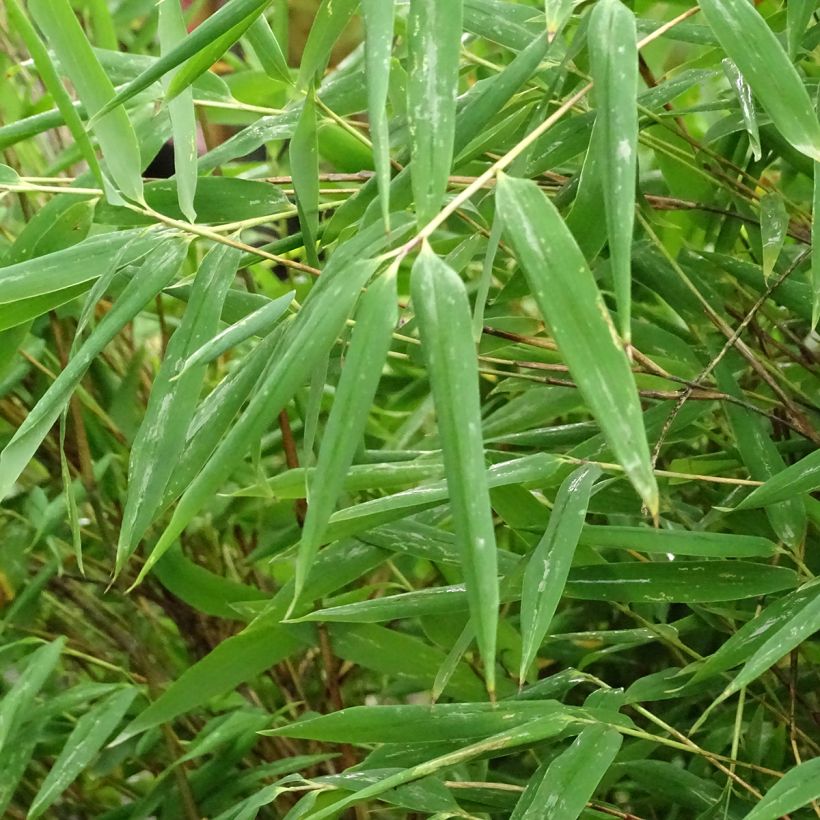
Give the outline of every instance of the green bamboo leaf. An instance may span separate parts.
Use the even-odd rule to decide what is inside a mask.
[[[786,26],[789,55],[793,61],[797,58],[803,37],[808,28],[817,5],[817,0],[792,0],[786,6],[787,20]]]
[[[95,114],[93,119],[97,120],[129,100],[181,64],[199,52],[234,26],[247,18],[252,14],[263,10],[270,0],[230,0],[195,28],[181,43],[153,63],[122,88]],[[43,3],[51,0],[38,0]]]
[[[326,268],[306,299],[302,309],[283,340],[276,359],[270,365],[247,408],[228,435],[223,438],[202,469],[183,494],[172,518],[141,571],[137,582],[142,580],[154,564],[179,536],[191,519],[209,500],[265,430],[271,418],[275,418],[303,382],[305,374],[334,344],[363,286],[373,273],[375,265],[369,261],[358,261],[348,266],[340,265],[334,269]]]
[[[699,6],[719,43],[744,76],[781,135],[797,150],[816,160],[820,160],[820,125],[803,82],[777,38],[753,5],[746,0],[699,0]]]
[[[740,405],[726,402],[723,408],[729,420],[740,455],[752,478],[756,480],[765,481],[782,474],[785,464],[782,457],[773,440],[770,423]],[[807,520],[803,499],[793,497],[766,506],[767,517],[778,537],[791,547],[796,548],[802,544],[806,534]],[[716,383],[721,390],[740,399],[743,395],[725,362],[721,362],[715,370]]]
[[[820,450],[811,453],[795,463],[778,472],[766,480],[762,486],[756,488],[734,508],[738,510],[769,506],[815,490],[820,486]]]
[[[340,492],[365,428],[398,317],[396,283],[396,270],[390,269],[369,286],[356,312],[356,322],[330,414],[328,418],[316,467],[308,487],[308,507],[295,564],[295,584],[294,603],[298,599],[325,533],[328,521],[336,505]]]
[[[577,599],[648,603],[673,602],[689,603],[738,600],[790,589],[796,585],[797,577],[793,571],[784,568],[740,561],[675,562],[661,563],[615,563],[578,567],[573,570],[566,586],[566,595]]]
[[[0,753],[4,748],[16,726],[18,719],[27,717],[32,703],[58,662],[66,639],[61,637],[40,647],[27,658],[26,664],[20,675],[0,701]]]
[[[774,635],[780,632],[786,624],[798,621],[801,613],[812,605],[817,596],[818,591],[816,581],[801,587],[767,606],[756,616],[744,624],[710,656],[703,663],[696,672],[693,681],[697,682],[722,673],[749,660]]]
[[[361,0],[365,29],[366,73],[368,88],[368,111],[371,137],[383,219],[386,230],[390,230],[389,214],[390,210],[390,152],[389,129],[386,107],[389,87],[394,17],[394,0]]]
[[[816,581],[799,591],[809,596],[803,605],[786,620],[774,629],[769,628],[770,621],[763,620],[758,628],[766,631],[765,640],[755,650],[720,696],[721,701],[746,686],[820,629],[820,583]],[[761,619],[762,612],[755,620]]]
[[[767,538],[733,533],[715,533],[698,530],[690,531],[679,529],[661,529],[612,525],[584,525],[579,543],[595,547],[613,547],[657,554],[720,558],[735,557],[771,557],[776,553],[777,545]]]
[[[556,496],[546,531],[529,558],[523,581],[521,613],[522,653],[518,680],[525,680],[559,604],[584,522],[593,484],[600,474],[598,466],[585,466],[578,469],[564,480]]]
[[[286,626],[280,624],[293,594],[293,585],[291,581],[278,592],[273,602],[266,605],[263,613],[241,632],[226,639],[207,655],[188,668],[150,705],[133,720],[113,742],[118,743],[167,722],[198,707],[212,698],[229,692],[304,647],[304,638],[311,640],[310,633],[292,625]],[[378,548],[355,542],[345,541],[332,546],[318,555],[305,597],[319,598],[330,593],[369,572],[382,561],[385,553]]]
[[[566,23],[569,19],[575,6],[578,5],[578,0],[545,0],[545,10],[547,26],[547,38],[549,42],[555,39],[561,31]]]
[[[814,174],[812,218],[812,243],[810,280],[811,284],[812,300],[811,325],[814,330],[820,320],[820,161],[814,161]]]
[[[511,820],[575,820],[581,815],[600,782],[613,762],[622,744],[622,736],[615,730],[604,726],[594,725],[584,729],[569,748],[537,772],[531,779],[511,815]]]
[[[106,0],[86,0],[85,4],[88,9],[92,28],[94,33],[96,45],[99,47],[117,51],[119,44],[114,21]]]
[[[407,23],[408,45],[407,111],[410,141],[412,187],[419,224],[424,225],[436,215],[445,195],[452,163],[458,86],[459,55],[462,32],[462,0],[454,0],[446,4],[431,0],[411,0]]]
[[[484,662],[488,691],[493,692],[498,593],[496,546],[484,461],[476,355],[470,331],[470,309],[463,281],[425,245],[413,266],[411,278],[411,294],[418,322],[436,410],[456,536],[459,545],[477,640]]]
[[[601,150],[600,165],[612,273],[621,335],[625,343],[629,344],[631,339],[631,250],[634,225],[638,130],[637,94],[638,88],[638,55],[634,14],[619,0],[602,0],[593,7],[588,32],[591,75],[594,83],[597,106],[596,128],[600,129],[598,146]]]
[[[192,90],[186,89],[168,103],[172,129],[174,153],[174,165],[180,209],[188,220],[192,223],[196,221],[196,213],[194,203],[197,181],[197,125]],[[181,42],[187,36],[187,29],[181,7],[178,0],[162,0],[159,7],[159,16],[158,29],[161,53],[166,54]],[[165,90],[170,92],[170,83]]]
[[[775,820],[812,802],[820,799],[820,756],[799,764],[790,770],[770,789],[750,812],[745,816],[744,820]]]
[[[62,68],[73,84],[81,101],[89,115],[98,114],[93,130],[97,138],[109,172],[122,193],[131,199],[141,202],[143,197],[139,143],[128,116],[124,109],[103,117],[101,110],[115,96],[114,87],[102,68],[67,0],[30,0],[28,5],[31,15],[43,32],[59,60]]]
[[[319,81],[330,59],[333,46],[356,10],[359,0],[323,0],[316,12],[302,55],[297,85],[298,89],[305,90]]]
[[[190,57],[176,69],[167,82],[166,97],[170,104],[174,101],[184,92],[200,77],[208,71],[245,33],[262,12],[263,8],[256,8],[252,12],[209,42]],[[174,52],[172,47],[168,53]]]
[[[246,38],[266,74],[272,79],[291,85],[293,82],[287,62],[281,47],[264,14],[256,18],[246,33]]]
[[[58,417],[90,365],[105,347],[140,310],[165,287],[176,274],[186,254],[186,242],[175,239],[161,243],[145,257],[138,273],[134,275],[115,303],[28,415],[0,455],[0,500],[6,496]]]
[[[67,248],[0,268],[0,304],[13,306],[34,298],[56,293],[83,284],[95,281],[117,260],[122,264],[132,264],[157,243],[158,235],[154,233],[141,237],[135,232],[128,231],[93,236],[77,244]]]
[[[198,611],[219,618],[231,620],[241,620],[241,616],[234,604],[258,600],[267,600],[268,596],[259,589],[225,578],[210,571],[186,558],[179,546],[178,546],[169,550],[154,568],[154,573],[165,588],[175,596]]]
[[[189,370],[200,365],[208,364],[226,352],[252,337],[268,335],[293,303],[294,291],[290,291],[282,296],[267,302],[257,309],[249,313],[245,317],[230,325],[193,351],[183,363],[178,373],[172,377],[172,381],[179,379]]]
[[[450,649],[444,662],[438,670],[431,689],[431,700],[435,704],[447,688],[466,651],[475,639],[475,631],[472,622],[468,621],[458,638]]]
[[[304,244],[309,264],[315,267],[319,266],[316,245],[319,226],[319,175],[317,118],[315,93],[312,89],[307,96],[289,147],[290,166],[297,203],[300,227],[304,238]]]
[[[659,502],[657,486],[651,465],[640,405],[633,376],[593,277],[579,249],[554,206],[533,182],[514,179],[504,175],[499,180],[497,194],[498,207],[508,236],[529,283],[531,291],[549,325],[573,377],[601,428],[613,452],[652,514],[657,514]]]
[[[100,166],[94,149],[71,99],[63,84],[47,50],[25,12],[17,0],[5,0],[9,20],[21,37],[46,88],[54,100],[82,155],[100,186],[105,188],[106,194],[114,204],[121,204],[122,200],[105,177]]]
[[[761,197],[760,204],[760,214],[762,245],[762,265],[764,280],[767,280],[773,271],[776,262],[784,245],[789,226],[789,216],[782,196],[775,192],[768,192]]]
[[[722,64],[723,70],[736,94],[754,158],[757,162],[761,159],[762,153],[757,117],[751,88],[734,63],[728,59],[723,59]]]
[[[507,701],[496,704],[480,703],[437,704],[428,706],[404,705],[393,706],[351,707],[326,715],[305,718],[265,731],[260,734],[330,742],[371,743],[425,743],[448,740],[470,740],[489,736],[505,729],[525,724],[539,717],[560,716],[572,720],[586,716],[582,709],[569,707],[554,700],[536,700],[532,701]]]
[[[235,275],[240,251],[220,243],[214,246],[205,257],[194,281],[191,296],[179,327],[170,339],[159,371],[156,375],[142,423],[132,446],[128,472],[128,489],[117,548],[115,574],[119,573],[150,525],[161,503],[167,485],[185,445],[185,437],[199,397],[205,373],[205,364],[190,369],[178,380],[173,379],[182,369],[188,356],[212,338],[217,328],[225,297]]]
[[[389,496],[370,500],[338,511],[331,516],[331,526],[328,532],[329,539],[349,536],[439,505],[449,499],[452,489],[447,481],[438,481]],[[486,483],[489,488],[528,483],[541,483],[555,474],[562,464],[556,458],[544,452],[495,464],[486,471]],[[438,465],[429,469],[428,477],[435,475]]]
[[[35,818],[42,816],[81,773],[90,764],[122,719],[137,693],[135,689],[130,687],[116,692],[93,707],[81,717],[67,739],[63,748],[50,768],[29,808],[28,817]]]
[[[390,789],[432,774],[438,771],[488,754],[493,755],[503,754],[507,750],[524,745],[531,746],[550,737],[557,735],[571,723],[572,719],[566,715],[558,714],[546,716],[496,734],[477,742],[390,774],[382,778],[374,784],[357,791],[352,795],[338,800],[326,807],[312,814],[313,820],[322,820],[337,816],[346,809],[355,804],[378,796]]]

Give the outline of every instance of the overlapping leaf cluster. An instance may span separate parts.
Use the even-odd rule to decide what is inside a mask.
[[[196,1],[3,0],[0,198],[0,812],[12,817],[197,818],[392,816],[552,818],[772,818],[820,813],[818,507],[820,242],[813,242],[820,197],[816,2],[553,0]]]

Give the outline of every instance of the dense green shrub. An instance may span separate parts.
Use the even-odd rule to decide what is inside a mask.
[[[3,0],[0,148],[0,813],[10,817],[199,818],[394,816],[550,818],[764,818],[820,816],[819,652],[818,505],[820,249],[811,246],[820,134],[816,113],[819,27],[814,0],[669,0],[429,0],[161,2],[154,0]]]

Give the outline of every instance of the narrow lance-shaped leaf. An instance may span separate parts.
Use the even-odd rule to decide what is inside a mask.
[[[316,468],[311,481],[308,495],[309,503],[295,566],[295,581],[294,602],[298,600],[311,567],[365,428],[398,317],[395,269],[390,269],[369,286],[356,312],[356,323],[323,437]]]
[[[304,244],[309,263],[315,267],[319,266],[316,248],[316,241],[319,225],[319,175],[317,118],[315,93],[312,89],[307,95],[295,130],[289,146],[289,155],[293,185],[296,197],[300,227],[304,237]]]
[[[227,291],[234,277],[240,251],[221,244],[213,247],[205,257],[194,281],[191,296],[179,327],[171,337],[159,371],[152,387],[147,408],[132,448],[128,474],[128,490],[117,549],[115,572],[119,572],[149,526],[160,504],[166,487],[185,445],[185,438],[202,386],[205,365],[190,369],[178,380],[172,381],[174,375],[181,370],[188,355],[214,335]]]
[[[46,88],[51,95],[85,160],[101,187],[105,188],[107,197],[112,204],[122,204],[122,200],[105,177],[100,166],[94,149],[73,102],[64,87],[48,52],[26,14],[17,0],[5,0],[9,21],[22,38],[34,62],[36,68]]]
[[[122,719],[136,694],[136,688],[126,688],[113,694],[92,708],[80,718],[67,739],[65,745],[49,770],[29,809],[28,817],[35,818],[42,816],[68,787],[92,761]]]
[[[556,208],[534,183],[502,175],[497,186],[498,207],[505,224],[505,230],[520,262],[533,295],[552,332],[573,377],[603,432],[609,445],[651,513],[656,515],[659,505],[657,484],[653,473],[640,403],[631,369],[591,272]]]
[[[768,506],[772,504],[793,498],[802,494],[812,492],[820,487],[820,450],[816,450],[807,456],[770,477],[764,484],[756,488],[736,506],[737,510]]]
[[[521,612],[522,654],[518,679],[524,681],[559,604],[578,541],[582,530],[593,483],[600,474],[598,466],[584,466],[574,472],[564,480],[556,496],[546,531],[529,558],[523,581]]]
[[[102,68],[67,0],[30,0],[29,9],[60,61],[61,66],[70,79],[89,115],[97,113],[114,97],[114,87]],[[99,142],[106,165],[113,179],[124,195],[141,202],[143,195],[140,171],[142,167],[138,142],[127,113],[123,110],[99,117],[93,129]]]
[[[247,40],[266,74],[272,79],[281,81],[289,85],[293,84],[288,65],[281,47],[264,14],[256,18],[246,33]]]
[[[173,74],[167,84],[166,96],[169,101],[173,101],[188,88],[202,75],[207,71],[241,38],[261,13],[261,9],[254,9],[251,13],[217,36],[185,61]]]
[[[753,155],[756,161],[761,159],[762,153],[757,117],[751,88],[734,63],[728,59],[723,59],[722,64],[724,73],[735,91]]]
[[[190,222],[196,222],[194,203],[197,180],[197,126],[192,89],[186,89],[168,103],[173,137],[174,165],[180,209]],[[179,0],[162,0],[159,7],[158,29],[161,52],[165,55],[186,37],[187,29]]]
[[[820,161],[815,161],[813,166],[814,172],[812,222],[812,234],[811,267],[810,277],[812,290],[812,329],[816,329],[820,316]]]
[[[791,769],[769,790],[752,810],[745,816],[744,820],[777,820],[788,813],[793,812],[820,798],[820,756],[799,764]]]
[[[297,86],[303,90],[318,82],[330,59],[333,46],[357,8],[359,0],[323,0],[316,13],[302,53]]]
[[[808,601],[766,637],[765,641],[756,649],[720,696],[721,701],[750,683],[820,629],[820,586],[814,581],[805,592],[811,596]],[[764,619],[761,630],[766,623]]]
[[[154,564],[170,546],[197,512],[204,507],[254,444],[259,441],[265,429],[292,397],[312,368],[334,343],[362,288],[374,271],[374,262],[362,261],[332,270],[326,268],[306,299],[302,309],[277,350],[278,356],[270,365],[248,406],[233,428],[220,443],[182,496],[172,518],[140,573],[137,583],[142,580]]]
[[[209,339],[191,354],[185,361],[180,372],[172,380],[179,379],[189,369],[212,361],[224,353],[253,336],[266,336],[284,315],[293,303],[294,291],[290,291],[282,296],[270,301]]]
[[[794,148],[816,160],[820,160],[820,125],[803,81],[775,35],[749,0],[699,0],[699,5],[717,40],[745,77],[762,106],[767,112],[776,128]]]
[[[753,479],[764,481],[779,473],[786,465],[772,438],[771,424],[738,404],[726,402],[724,408],[732,429],[741,458]],[[790,498],[767,506],[766,513],[772,527],[780,539],[793,548],[800,547],[805,536],[807,523],[804,501],[799,498]],[[742,399],[742,394],[726,362],[721,362],[714,370],[718,388],[731,395]]]
[[[616,756],[622,744],[622,736],[617,730],[600,725],[592,725],[582,731],[571,746],[548,764],[542,767],[530,780],[511,815],[511,820],[576,820],[582,813]]]
[[[29,656],[25,667],[13,685],[4,695],[0,704],[0,752],[4,748],[16,723],[18,716],[27,713],[34,699],[54,669],[60,657],[66,639],[62,637],[42,646]]]
[[[470,330],[470,310],[465,288],[460,278],[425,245],[413,267],[411,277],[411,294],[417,318],[436,410],[456,536],[462,556],[463,568],[478,645],[484,661],[486,682],[490,692],[494,691],[494,674],[498,596],[496,545],[484,460],[476,353]]]
[[[94,116],[94,121],[98,119],[135,96],[170,71],[201,51],[227,31],[253,13],[262,11],[271,0],[230,0],[199,25],[178,45],[151,65],[117,92]],[[52,0],[38,0],[43,3],[50,3]]]
[[[589,48],[591,73],[597,105],[596,127],[599,131],[598,146],[602,151],[600,164],[611,265],[621,335],[627,344],[631,341],[631,250],[634,222],[637,163],[638,117],[636,100],[638,87],[638,56],[635,20],[631,11],[619,0],[600,0],[592,11],[589,28]]]
[[[0,455],[0,499],[5,497],[46,436],[93,360],[136,314],[170,282],[177,272],[184,258],[187,245],[184,241],[172,240],[162,243],[150,253],[109,311],[31,411]]]
[[[782,196],[775,192],[770,192],[763,195],[760,201],[760,212],[762,247],[762,266],[764,279],[768,279],[773,270],[784,244],[789,226],[789,216]]]
[[[389,87],[393,32],[394,0],[362,0],[365,33],[366,77],[368,93],[368,111],[371,137],[383,219],[386,230],[390,229],[389,219],[390,155],[389,130],[386,106]]]
[[[790,57],[794,60],[798,55],[801,43],[817,6],[817,0],[790,0],[786,7],[788,51]]]
[[[462,32],[462,0],[443,3],[438,0],[411,0],[407,24],[408,42],[407,114],[410,138],[412,185],[419,224],[424,225],[438,213],[446,191],[452,162],[458,80],[459,56]]]

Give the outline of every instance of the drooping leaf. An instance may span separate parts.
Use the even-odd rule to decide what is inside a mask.
[[[295,566],[295,600],[300,595],[350,466],[364,430],[380,378],[398,316],[395,271],[390,269],[369,286],[356,313],[356,323],[331,411],[327,421],[316,467],[309,485],[308,496],[309,501]]]
[[[446,191],[452,162],[455,125],[459,54],[462,32],[462,0],[454,0],[445,4],[432,0],[412,0],[407,21],[408,47],[407,109],[410,143],[412,185],[419,224],[423,225],[430,221],[439,210]]]
[[[497,564],[495,550],[495,537],[485,470],[480,414],[478,377],[474,347],[470,332],[470,310],[464,286],[457,274],[437,257],[426,245],[412,268],[411,293],[419,325],[423,351],[429,374],[437,415],[456,536],[460,548],[477,640],[484,662],[488,689],[493,692],[498,596]]]
[[[388,95],[392,52],[394,0],[361,0],[365,29],[365,43],[367,66],[366,76],[368,87],[368,110],[371,137],[383,218],[386,230],[390,229],[389,213],[390,155],[389,126],[386,109]]]
[[[67,0],[30,0],[28,7],[35,21],[45,34],[49,44],[56,54],[64,71],[70,79],[89,115],[99,114],[93,130],[99,143],[108,169],[115,183],[126,197],[142,202],[141,160],[138,140],[126,111],[121,109],[103,117],[101,111],[114,97],[114,87],[102,68]]]
[[[657,485],[652,471],[638,396],[626,356],[620,345],[599,291],[583,257],[557,210],[533,182],[502,176],[497,189],[498,208],[505,223],[505,230],[526,276],[532,293],[551,329],[562,355],[613,451],[649,510],[656,514],[659,505]]]
[[[791,769],[770,789],[766,793],[757,805],[745,816],[744,820],[776,820],[786,814],[797,810],[811,802],[820,799],[820,756],[799,764]]]
[[[797,150],[816,160],[820,160],[820,125],[804,84],[778,39],[753,5],[745,0],[699,0],[699,6],[718,41],[746,79],[763,107],[782,136]]]
[[[789,225],[789,216],[783,198],[777,193],[770,192],[763,195],[760,202],[762,249],[762,266],[765,280],[770,276],[784,244]]]
[[[300,225],[304,238],[309,263],[315,267],[319,265],[316,249],[316,242],[319,224],[319,182],[317,117],[315,94],[312,90],[307,94],[289,149],[289,155],[294,188],[296,196]]]
[[[64,746],[51,767],[29,809],[28,817],[34,818],[42,816],[92,761],[122,719],[137,693],[134,688],[129,687],[116,692],[93,707],[81,717],[68,737]]]
[[[174,152],[174,165],[180,209],[188,220],[192,222],[196,221],[194,202],[197,180],[197,125],[193,99],[193,93],[189,88],[177,94],[168,104],[172,127]],[[187,31],[179,0],[162,0],[159,7],[159,20],[158,27],[161,50],[162,54],[167,54],[186,37]]]
[[[582,529],[593,484],[600,474],[600,469],[595,466],[586,466],[578,469],[562,483],[554,502],[547,529],[530,556],[523,582],[521,612],[522,653],[519,678],[522,682],[526,677],[558,606]]]
[[[569,748],[537,772],[530,781],[511,815],[511,820],[538,820],[543,817],[558,820],[577,820],[620,749],[622,737],[616,730],[601,726],[590,726],[582,731]]]
[[[597,104],[596,129],[600,130],[598,146],[602,154],[599,159],[609,245],[610,262],[615,288],[620,334],[626,344],[631,341],[631,250],[634,221],[638,134],[638,114],[636,104],[638,85],[638,62],[637,37],[633,13],[619,0],[603,0],[595,5],[591,14],[588,34],[591,72]]]

